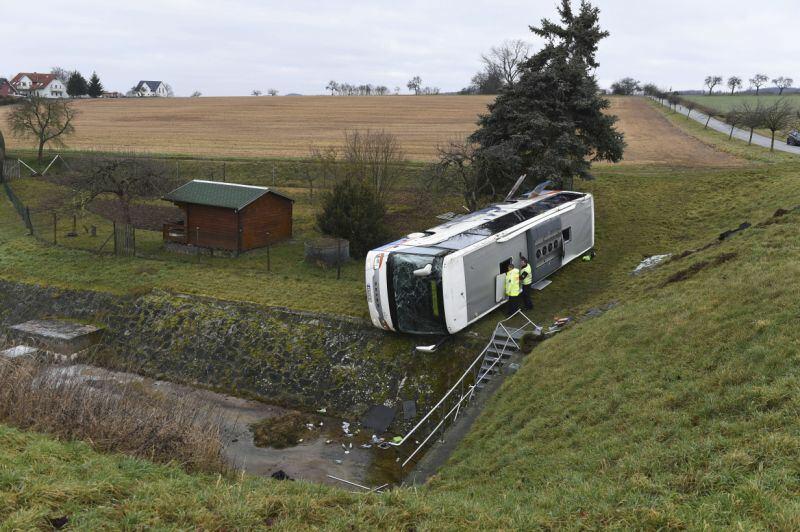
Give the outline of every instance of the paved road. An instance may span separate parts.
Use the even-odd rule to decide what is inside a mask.
[[[730,125],[715,118],[711,118],[707,126],[724,134],[729,135],[731,129]],[[800,146],[789,146],[784,140],[780,140],[776,137],[774,148],[777,150],[800,155]],[[766,148],[770,148],[771,139],[762,135],[754,134],[752,143]],[[734,128],[733,137],[747,142],[750,134],[749,130],[745,130],[738,128]],[[694,109],[689,117],[700,123],[705,124],[708,116]],[[683,106],[677,105],[677,111],[685,115],[690,111]],[[668,103],[663,105],[668,106]]]

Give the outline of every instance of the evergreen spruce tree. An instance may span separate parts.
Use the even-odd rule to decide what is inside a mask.
[[[96,72],[93,73],[89,81],[88,90],[88,95],[93,98],[97,98],[101,96],[104,90],[103,86]]]
[[[494,103],[489,106],[489,113],[479,118],[479,128],[470,138],[479,145],[474,162],[482,178],[490,181],[498,194],[505,193],[520,175],[527,174],[529,185],[550,179],[565,188],[571,188],[574,175],[588,179],[592,161],[618,161],[622,159],[624,144],[623,135],[614,128],[617,118],[603,113],[611,104],[600,96],[593,70],[599,67],[595,57],[599,41],[609,35],[598,26],[599,11],[586,0],[582,0],[578,14],[573,13],[570,0],[562,0],[559,10],[560,23],[543,19],[540,27],[530,27],[532,32],[543,39],[546,45],[523,64],[519,83],[503,90]]]
[[[86,95],[88,91],[88,85],[86,79],[77,71],[73,71],[70,75],[67,82],[67,91],[68,95],[74,98]]]

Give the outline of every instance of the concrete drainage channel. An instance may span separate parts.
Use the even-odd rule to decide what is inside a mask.
[[[390,336],[347,320],[340,322],[324,317],[287,314],[279,320],[263,308],[163,294],[146,295],[127,302],[97,294],[63,292],[0,282],[1,299],[0,320],[13,341],[2,353],[7,360],[47,352],[55,363],[47,370],[90,386],[123,387],[131,382],[163,397],[191,397],[204,407],[213,407],[222,421],[226,457],[231,464],[252,474],[268,476],[283,470],[289,477],[331,484],[356,491],[365,491],[405,482],[423,482],[441,465],[505,377],[517,368],[522,355],[518,348],[521,336],[511,339],[518,347],[499,353],[466,336],[456,339],[445,351],[430,355],[415,354],[413,339]],[[297,411],[309,416],[308,427],[288,449],[256,447],[250,425]],[[455,422],[438,425],[440,417],[428,413],[468,366],[473,369],[471,403],[451,413]],[[272,389],[281,387],[281,375],[268,370],[276,363],[285,364],[287,359],[304,361],[288,369],[298,390],[317,400],[273,401]],[[132,372],[118,365],[120,352],[130,358],[122,362],[139,362]],[[199,327],[224,331],[198,338]],[[308,350],[318,350],[319,355],[309,363]],[[281,352],[268,358],[260,353],[273,349]],[[408,433],[421,420],[425,420],[415,434]],[[452,394],[463,399],[467,389]],[[486,355],[475,365],[477,353]],[[65,315],[67,319],[40,319]]]

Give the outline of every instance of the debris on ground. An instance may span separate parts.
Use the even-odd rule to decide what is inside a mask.
[[[308,434],[309,426],[314,424],[308,422],[308,416],[296,411],[290,411],[281,415],[264,419],[258,422],[251,424],[250,428],[253,434],[254,444],[259,447],[270,447],[279,449],[293,446],[303,441],[302,437]]]
[[[632,275],[638,275],[645,271],[646,271],[655,267],[671,257],[672,257],[672,253],[655,255],[646,258],[640,262],[632,272]]]
[[[404,420],[409,421],[413,420],[417,416],[416,403],[414,400],[404,400],[402,403],[403,412]]]
[[[396,409],[383,405],[373,405],[366,413],[361,420],[361,425],[375,430],[377,433],[384,433],[394,420],[396,413]]]
[[[282,481],[284,480],[288,480],[293,481],[294,479],[289,476],[286,472],[282,470],[279,470],[271,474],[271,478]]]
[[[587,262],[593,260],[593,259],[596,255],[596,251],[591,249],[588,253],[584,254],[581,258],[582,261]]]

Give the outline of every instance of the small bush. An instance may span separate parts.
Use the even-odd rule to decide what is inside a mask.
[[[317,223],[320,230],[327,235],[347,239],[350,244],[350,251],[353,256],[362,257],[371,249],[383,243],[386,239],[387,233],[384,222],[386,210],[384,205],[369,186],[359,181],[345,179],[335,184],[332,190],[324,195],[321,212],[317,215]]]

